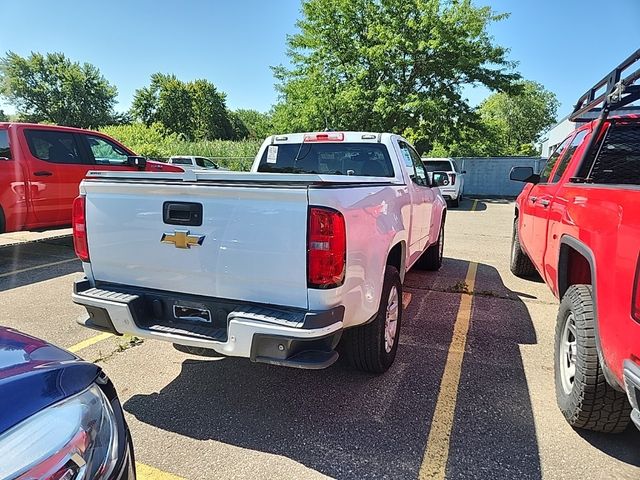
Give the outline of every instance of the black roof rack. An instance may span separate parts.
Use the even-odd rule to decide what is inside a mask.
[[[633,85],[640,77],[640,48],[619,65],[578,99],[573,111],[569,116],[569,120],[576,122],[588,122],[594,119],[593,115],[583,116],[587,113],[597,113],[600,120],[606,119],[611,111],[615,110],[616,114],[631,110],[638,110],[627,106],[640,99],[640,85]],[[623,77],[624,71],[635,65],[639,68]]]

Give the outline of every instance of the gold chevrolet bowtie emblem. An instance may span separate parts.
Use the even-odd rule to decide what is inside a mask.
[[[170,243],[174,244],[176,248],[187,249],[191,248],[191,246],[199,246],[203,243],[205,236],[203,235],[190,235],[188,230],[175,230],[174,233],[165,233],[162,235],[161,242],[166,243]]]

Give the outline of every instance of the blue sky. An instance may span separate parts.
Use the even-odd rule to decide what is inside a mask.
[[[39,0],[3,2],[3,19],[0,37],[0,56],[9,50],[25,56],[31,51],[46,52],[58,51],[77,61],[93,63],[118,90],[119,110],[127,110],[136,89],[147,84],[153,72],[173,73],[183,80],[206,78],[227,94],[228,108],[253,108],[266,112],[277,99],[270,65],[287,64],[285,37],[295,31],[295,23],[300,11],[300,0],[236,0],[232,2],[217,0],[193,0],[180,2],[161,0],[112,0],[105,2],[58,0],[49,3]],[[517,70],[526,78],[538,81],[557,94],[562,104],[559,116],[566,114],[577,97],[640,45],[640,0],[612,0],[605,3],[595,0],[476,0],[477,5],[490,5],[498,12],[511,12],[510,18],[492,25],[490,31],[498,43],[511,48],[510,59],[520,62]],[[471,103],[476,104],[489,93],[483,88],[471,88],[466,90]],[[615,21],[615,26],[607,28],[606,21]]]

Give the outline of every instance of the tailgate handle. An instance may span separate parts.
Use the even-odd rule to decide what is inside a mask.
[[[164,202],[163,207],[163,220],[165,224],[188,226],[201,226],[203,219],[203,208],[202,204],[193,202]]]

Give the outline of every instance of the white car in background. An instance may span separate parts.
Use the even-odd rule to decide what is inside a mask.
[[[219,165],[208,158],[199,156],[174,156],[169,158],[168,162],[169,164],[176,165],[188,170],[196,169],[219,170],[223,171],[227,169],[219,167]]]
[[[462,171],[456,161],[451,158],[422,158],[422,161],[428,173],[444,171],[449,175],[449,185],[440,186],[439,189],[443,197],[450,203],[452,207],[458,207],[460,201],[463,197],[464,191],[464,177],[467,171]]]

